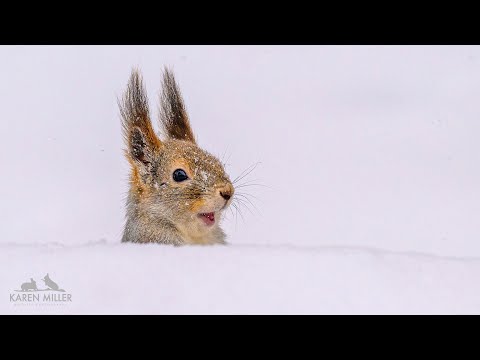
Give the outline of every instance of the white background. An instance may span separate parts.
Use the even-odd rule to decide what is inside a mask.
[[[0,152],[2,169],[0,187],[0,313],[150,314],[181,313],[480,313],[480,192],[480,46],[14,46],[4,46],[0,48]],[[129,168],[122,152],[123,147],[117,99],[122,94],[133,66],[138,66],[144,74],[152,110],[155,115],[163,65],[172,67],[179,83],[200,145],[228,162],[227,170],[233,179],[252,165],[260,163],[245,180],[262,185],[241,188],[257,198],[239,216],[229,214],[224,224],[230,247],[175,247],[120,243],[124,222],[124,206]],[[41,279],[47,274],[72,296],[72,302],[43,305],[11,302],[8,297],[33,277],[39,290],[48,290]]]
[[[244,220],[230,216],[224,224],[231,244],[293,244],[297,245],[373,247],[397,251],[415,251],[457,256],[480,256],[480,170],[480,48],[468,46],[1,46],[0,51],[1,166],[0,243],[47,243],[78,244],[103,240],[113,244],[120,241],[124,218],[124,197],[127,190],[128,167],[122,153],[122,139],[116,100],[125,87],[132,66],[138,66],[144,74],[152,110],[155,115],[162,68],[165,64],[173,68],[183,93],[193,126],[201,146],[220,157],[226,152],[232,179],[253,163],[261,162],[248,178],[267,187],[251,187],[257,209],[242,209]]]

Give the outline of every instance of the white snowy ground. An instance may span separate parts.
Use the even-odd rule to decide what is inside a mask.
[[[480,46],[0,46],[0,161],[0,313],[445,313],[480,313]],[[254,163],[262,162],[246,180],[268,186],[245,188],[255,205],[243,210],[243,218],[229,216],[224,224],[231,246],[202,248],[121,245],[128,166],[122,154],[121,128],[116,100],[123,90],[133,65],[143,70],[154,120],[162,65],[172,66],[182,89],[192,124],[201,146],[228,161],[227,170],[233,178]],[[32,277],[38,282],[47,273],[74,296],[69,306],[16,307],[9,302],[9,293]]]
[[[393,253],[372,249],[298,246],[290,245],[249,245],[179,248],[151,245],[112,245],[100,243],[74,246],[52,245],[1,245],[0,264],[10,264],[7,271],[0,272],[0,283],[12,289],[19,289],[19,275],[27,279],[34,273],[42,277],[48,267],[50,277],[72,296],[72,301],[61,305],[20,305],[0,300],[0,313],[25,314],[53,313],[76,314],[465,314],[480,313],[480,259],[439,257],[417,253]]]

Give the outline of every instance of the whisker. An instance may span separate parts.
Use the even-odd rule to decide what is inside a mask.
[[[236,206],[236,208],[241,217],[243,222],[245,222],[245,220],[243,214],[241,210],[241,207],[240,206]],[[239,204],[240,203],[236,204],[239,205]]]
[[[259,180],[257,179],[252,179],[248,180],[242,183],[237,184],[239,185],[242,185],[251,183]]]
[[[232,209],[232,207],[227,208],[229,209],[232,215],[232,219],[234,217],[234,213]]]
[[[224,167],[226,167],[227,164],[226,164],[228,161],[231,155],[230,154],[227,160],[227,161],[224,161],[226,155],[229,147],[229,144],[227,144],[227,146],[223,154],[220,159],[222,160],[220,160]]]
[[[237,197],[237,200],[240,200],[247,201],[250,205],[254,206],[253,207],[258,213],[260,216],[260,212],[253,202],[249,199],[246,197],[242,195],[244,194],[236,194],[242,197]]]
[[[237,198],[236,200],[240,206],[244,206],[254,217],[255,215],[252,211],[248,206],[246,202],[242,199],[241,198]]]
[[[250,184],[248,183],[245,184],[237,185],[236,184],[235,189],[241,188],[254,186],[265,187],[271,189],[272,189],[272,188],[268,186],[263,184],[253,183]]]
[[[225,167],[230,164],[228,162],[230,159],[231,155],[232,154],[228,155],[228,157],[224,163],[224,167]]]
[[[258,162],[250,166],[245,170],[238,176],[232,182],[232,184],[234,184],[250,174],[260,163],[261,162]]]
[[[232,202],[232,207],[235,208],[236,212],[235,210],[235,230],[237,230],[237,226],[238,214],[238,209],[235,203]]]
[[[237,195],[247,197],[251,197],[255,199],[256,200],[260,201],[262,200],[258,197],[252,194],[241,192],[237,191],[236,193],[235,191],[235,195]]]

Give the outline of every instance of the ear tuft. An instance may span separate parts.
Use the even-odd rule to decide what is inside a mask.
[[[121,100],[119,100],[119,105],[122,122],[124,138],[127,146],[127,153],[132,159],[144,164],[150,163],[151,157],[162,145],[159,139],[153,129],[149,114],[148,100],[145,87],[141,75],[138,70],[133,69],[126,90]]]
[[[194,135],[190,125],[187,112],[177,83],[176,82],[172,71],[167,68],[164,69],[162,88],[162,93],[160,99],[160,124],[166,136],[167,136],[171,139],[183,140],[195,143]]]

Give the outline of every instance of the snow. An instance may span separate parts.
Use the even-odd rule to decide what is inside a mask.
[[[0,151],[2,163],[0,217],[0,313],[479,313],[480,205],[480,46],[1,46],[0,51],[0,106],[2,110]],[[230,245],[226,247],[182,248],[120,244],[124,222],[124,207],[129,167],[123,156],[121,127],[116,98],[123,92],[132,67],[139,67],[144,74],[152,116],[156,116],[162,65],[172,66],[183,94],[196,138],[202,147],[225,162],[232,180],[257,163],[253,172],[240,181],[262,186],[237,187],[254,205],[245,200],[241,214],[228,213],[224,225]],[[38,283],[47,272],[73,294],[72,304],[45,307],[13,306],[8,300],[8,293],[33,277]]]
[[[0,301],[0,313],[25,314],[51,313],[72,314],[392,314],[463,314],[480,313],[480,294],[478,280],[480,273],[480,258],[466,258],[442,257],[413,253],[395,253],[366,248],[316,247],[285,245],[260,245],[254,244],[230,246],[176,248],[167,246],[123,244],[98,243],[71,246],[49,245],[1,246],[0,263],[9,263],[8,271],[0,272],[0,283],[12,290],[31,277],[43,277],[45,272],[71,295],[72,301],[66,304],[53,306],[29,306]]]

